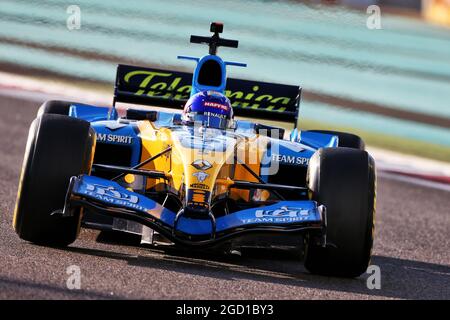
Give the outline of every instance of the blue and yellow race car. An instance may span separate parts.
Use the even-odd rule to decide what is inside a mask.
[[[354,278],[365,272],[370,261],[374,232],[376,181],[374,160],[364,149],[364,142],[353,134],[320,130],[302,131],[297,128],[301,88],[297,86],[227,78],[225,69],[229,66],[246,66],[241,63],[223,61],[217,54],[218,46],[237,47],[238,41],[221,38],[223,24],[211,23],[212,37],[191,36],[191,42],[208,44],[210,53],[200,58],[182,56],[178,58],[193,60],[197,64],[193,74],[180,72],[124,65],[118,66],[112,107],[93,106],[74,102],[50,101],[43,104],[30,127],[18,192],[13,224],[20,238],[39,244],[54,246],[67,246],[76,240],[81,226],[103,230],[116,230],[140,235],[144,243],[185,248],[218,248],[235,252],[248,247],[289,247],[303,252],[306,269],[314,273]],[[287,122],[293,124],[293,130],[288,134],[285,129],[249,121],[233,119],[237,116]],[[143,105],[119,112],[117,104]],[[184,108],[183,112],[169,110]]]

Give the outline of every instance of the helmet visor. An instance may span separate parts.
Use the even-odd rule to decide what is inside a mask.
[[[195,125],[200,125],[208,128],[225,129],[229,128],[231,121],[227,119],[225,115],[217,114],[210,112],[205,112],[203,113],[196,113],[192,114],[190,118],[191,122]]]

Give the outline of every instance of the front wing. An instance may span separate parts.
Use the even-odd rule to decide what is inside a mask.
[[[215,219],[197,219],[180,216],[141,194],[125,189],[116,182],[88,175],[82,175],[78,177],[72,177],[69,188],[63,215],[70,215],[70,209],[75,206],[81,206],[98,213],[114,217],[135,221],[147,226],[159,232],[175,243],[187,245],[210,245],[251,232],[264,232],[268,233],[316,231],[324,234],[326,222],[324,206],[319,206],[313,201],[282,201],[266,206],[247,209],[229,214]]]

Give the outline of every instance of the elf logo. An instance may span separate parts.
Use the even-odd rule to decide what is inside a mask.
[[[310,212],[306,209],[299,208],[295,208],[284,206],[283,206],[278,209],[272,210],[257,210],[255,213],[255,217],[258,218],[281,218],[285,217],[294,218],[304,216],[308,216]]]
[[[103,200],[108,201],[108,199],[114,200],[118,200],[126,202],[133,204],[137,204],[139,201],[138,196],[126,194],[117,190],[112,186],[106,186],[98,184],[87,184],[86,189],[87,191],[99,196],[100,196]]]

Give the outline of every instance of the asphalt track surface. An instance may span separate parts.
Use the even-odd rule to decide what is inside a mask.
[[[450,299],[450,195],[448,191],[424,187],[383,176],[378,178],[377,220],[374,253],[372,264],[379,266],[381,271],[381,289],[369,290],[366,285],[368,274],[355,279],[343,279],[315,276],[308,273],[295,255],[283,253],[254,252],[241,257],[169,252],[147,248],[132,246],[125,242],[112,243],[107,239],[102,240],[97,231],[83,230],[79,239],[67,249],[60,249],[37,246],[20,240],[12,228],[12,216],[21,164],[29,125],[36,114],[39,103],[19,100],[15,98],[1,97],[0,102],[0,200],[0,299],[207,299]],[[72,265],[79,265],[81,273],[81,290],[69,290],[66,284],[68,277],[67,268]]]

